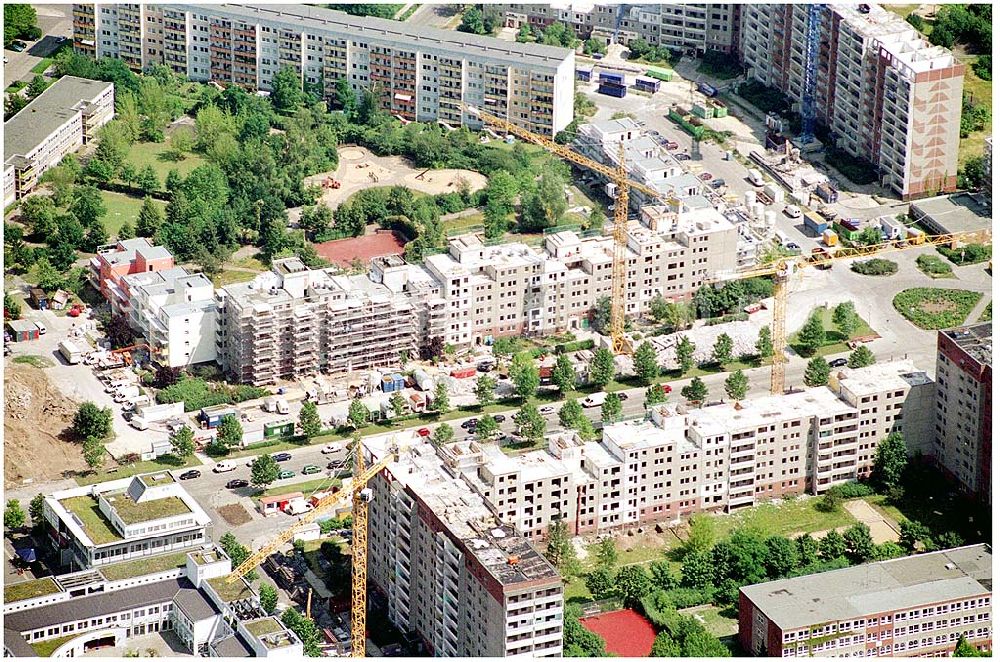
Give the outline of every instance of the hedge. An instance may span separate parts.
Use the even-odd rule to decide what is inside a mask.
[[[159,391],[156,397],[157,403],[164,404],[184,401],[185,412],[189,412],[212,406],[226,404],[234,404],[245,401],[265,397],[271,393],[267,389],[245,385],[212,384],[200,378],[186,377],[180,381]]]
[[[936,250],[957,266],[980,263],[991,259],[992,248],[991,245],[977,244],[970,244],[955,250],[945,246],[939,246]]]
[[[556,345],[555,352],[558,354],[568,353],[583,350],[588,350],[593,348],[595,344],[592,339],[587,339],[585,340],[575,341]]]
[[[926,274],[933,277],[942,277],[952,275],[952,269],[945,261],[938,257],[933,255],[922,255],[917,258],[916,263],[919,269]]]

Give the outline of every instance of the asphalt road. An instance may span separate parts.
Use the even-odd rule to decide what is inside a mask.
[[[30,80],[34,75],[31,69],[60,46],[59,37],[63,37],[68,40],[72,38],[72,5],[35,5],[38,25],[44,35],[39,41],[27,42],[28,48],[19,53],[9,49],[4,49],[4,55],[7,61],[4,65],[4,88],[18,80]]]
[[[461,9],[460,5],[436,4],[422,4],[405,22],[412,25],[418,26],[444,29],[446,26]]]

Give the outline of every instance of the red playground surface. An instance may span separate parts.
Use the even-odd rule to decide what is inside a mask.
[[[656,634],[655,627],[643,616],[630,608],[601,614],[593,617],[583,618],[579,621],[586,629],[599,635],[606,641],[608,651],[624,657],[646,657],[650,654]]]
[[[367,267],[370,258],[391,254],[402,255],[406,242],[394,232],[381,231],[374,234],[361,237],[328,241],[314,245],[318,254],[336,265],[347,268],[351,266],[352,261],[359,260]]]

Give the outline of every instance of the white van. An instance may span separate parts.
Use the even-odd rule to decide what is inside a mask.
[[[39,321],[35,321],[34,323],[40,335],[44,335],[47,331],[47,329],[43,322]]]
[[[607,397],[607,393],[603,392],[598,392],[589,396],[582,401],[582,406],[586,408],[598,407],[603,405]]]
[[[131,427],[140,431],[148,429],[149,425],[148,421],[143,418],[137,416],[133,416],[129,423]]]
[[[760,171],[756,169],[749,169],[748,172],[747,179],[755,186],[762,186],[766,183]]]
[[[216,464],[213,469],[213,472],[217,473],[221,473],[233,471],[237,468],[236,464],[231,462],[224,461]]]

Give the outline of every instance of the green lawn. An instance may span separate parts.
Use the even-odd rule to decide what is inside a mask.
[[[86,495],[63,499],[60,503],[70,512],[76,515],[82,524],[85,531],[92,541],[98,545],[111,543],[123,539],[99,510],[98,501],[94,498]]]
[[[992,317],[992,303],[989,303],[984,310],[978,321],[982,322],[987,321],[991,321]]]
[[[100,569],[105,578],[111,581],[121,580],[139,576],[161,572],[186,565],[187,553],[182,553],[143,558],[104,567]]]
[[[814,506],[820,501],[814,497],[781,502],[777,505],[762,503],[752,508],[739,510],[735,514],[712,517],[717,538],[721,538],[739,527],[747,527],[759,530],[765,535],[777,535],[788,536],[827,530],[851,524],[856,520],[843,508],[831,513],[822,512]]]
[[[466,233],[475,229],[477,230],[482,228],[484,220],[483,213],[477,213],[471,215],[445,221],[442,222],[442,227],[446,235]]]
[[[834,307],[822,307],[822,313],[824,326],[826,330],[826,344],[822,346],[815,352],[814,356],[823,356],[850,351],[846,341],[875,334],[866,321],[862,317],[860,326],[848,339],[837,329],[832,320]],[[798,332],[788,337],[788,345],[797,353],[804,356],[806,353],[798,341]]]
[[[38,579],[8,584],[4,585],[4,603],[9,603],[38,597],[59,592],[60,590],[54,581],[49,577],[46,577]]]
[[[972,65],[977,56],[973,55],[959,55],[958,57],[966,66],[963,90],[964,95],[971,95],[977,104],[984,104],[992,110],[992,82],[983,80],[976,76],[972,69]],[[992,111],[991,118],[982,131],[971,133],[968,138],[960,140],[958,161],[961,166],[970,156],[982,156],[985,144],[985,140],[992,135]]]
[[[56,649],[77,637],[82,635],[78,632],[57,638],[37,643],[31,645],[38,657],[44,658],[49,657],[54,653]]]
[[[957,289],[911,288],[898,293],[893,300],[893,307],[909,321],[919,328],[931,330],[949,328],[963,323],[983,295],[978,292]]]
[[[708,632],[717,637],[723,637],[733,635],[738,632],[738,619],[725,617],[721,615],[721,609],[714,605],[701,605],[701,606],[680,610],[680,613],[690,615],[703,624]]]
[[[102,190],[101,197],[107,209],[106,213],[102,220],[109,236],[113,238],[117,236],[122,226],[126,221],[130,221],[134,227],[143,203],[143,199],[138,197],[130,196],[119,193]],[[167,206],[162,201],[153,200],[162,207]]]
[[[920,4],[883,4],[882,6],[888,11],[897,15],[904,19],[919,8]]]
[[[181,176],[185,176],[199,166],[207,163],[205,159],[199,155],[190,153],[185,154],[185,158],[179,161],[174,161],[166,158],[165,153],[171,149],[169,133],[166,139],[163,143],[136,142],[131,148],[125,161],[132,164],[139,172],[149,164],[154,168],[162,186],[170,170],[176,169]],[[193,127],[188,129],[193,131]]]
[[[54,366],[53,361],[49,358],[37,355],[24,355],[13,358],[14,363],[33,365],[31,366],[41,369],[52,367]]]
[[[75,477],[76,482],[80,485],[88,485],[131,476],[133,475],[161,471],[170,471],[200,465],[199,461],[195,457],[188,458],[182,462],[170,455],[165,455],[155,460],[143,461],[126,466],[112,467],[106,471],[92,472]]]
[[[257,274],[243,271],[224,270],[212,277],[213,284],[217,289],[229,285],[248,281],[254,278]]]
[[[266,490],[255,498],[288,494],[294,492],[302,492],[306,497],[316,491],[337,487],[338,488],[342,485],[342,481],[338,479],[334,479],[324,476],[324,477],[297,483],[288,484]]]

